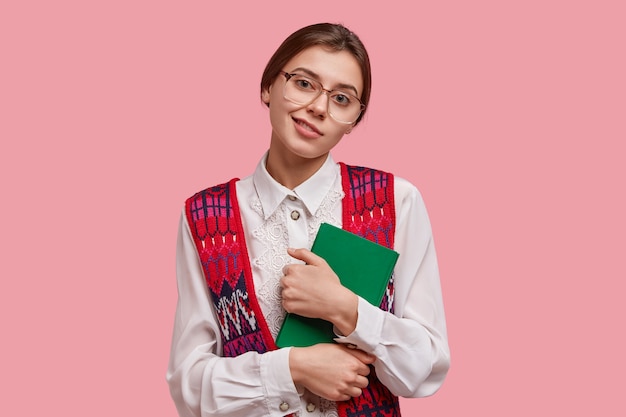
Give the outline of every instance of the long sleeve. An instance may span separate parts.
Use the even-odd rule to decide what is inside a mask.
[[[282,349],[261,354],[252,351],[232,359],[221,357],[222,348],[219,328],[192,237],[184,213],[181,217],[177,246],[177,281],[179,298],[177,306],[167,378],[171,394],[181,417],[227,416],[232,417],[283,416],[300,409],[300,398],[291,379],[288,361],[289,349]],[[286,412],[279,408],[282,403],[288,404],[289,408]]]
[[[396,225],[395,248],[400,254],[394,273],[395,287],[395,315],[385,312],[359,298],[357,327],[352,334],[336,339],[342,343],[350,343],[376,356],[375,368],[378,377],[394,394],[405,397],[421,397],[434,394],[442,384],[449,368],[450,360],[444,311],[436,255],[429,218],[419,191],[407,181],[396,177]]]

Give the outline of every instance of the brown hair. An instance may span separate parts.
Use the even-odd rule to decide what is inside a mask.
[[[368,53],[359,37],[341,24],[320,23],[307,26],[296,31],[283,41],[268,62],[263,73],[261,81],[261,95],[264,90],[268,90],[287,62],[299,53],[310,47],[319,45],[327,47],[336,51],[348,51],[354,56],[360,66],[363,80],[363,91],[360,98],[364,105],[368,105],[371,89],[371,71]],[[354,124],[358,124],[366,111],[366,107]]]

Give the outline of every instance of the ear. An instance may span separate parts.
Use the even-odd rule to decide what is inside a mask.
[[[263,89],[261,95],[262,101],[267,105],[269,105],[270,101],[270,93],[269,88],[267,89]]]

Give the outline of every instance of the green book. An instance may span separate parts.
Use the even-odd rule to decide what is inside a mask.
[[[324,259],[338,276],[343,285],[372,304],[378,306],[381,302],[398,257],[398,253],[388,248],[324,222],[320,227],[311,251]],[[277,337],[276,343],[278,347],[294,346],[299,347],[309,346],[319,343],[332,343],[335,336],[332,323],[319,319],[306,318],[295,314],[288,313]]]

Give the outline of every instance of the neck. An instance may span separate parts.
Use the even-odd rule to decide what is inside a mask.
[[[326,160],[328,153],[313,159],[307,158],[292,158],[288,159],[282,158],[276,153],[270,150],[266,162],[266,168],[268,172],[277,182],[286,187],[293,190],[308,179],[319,170]]]

